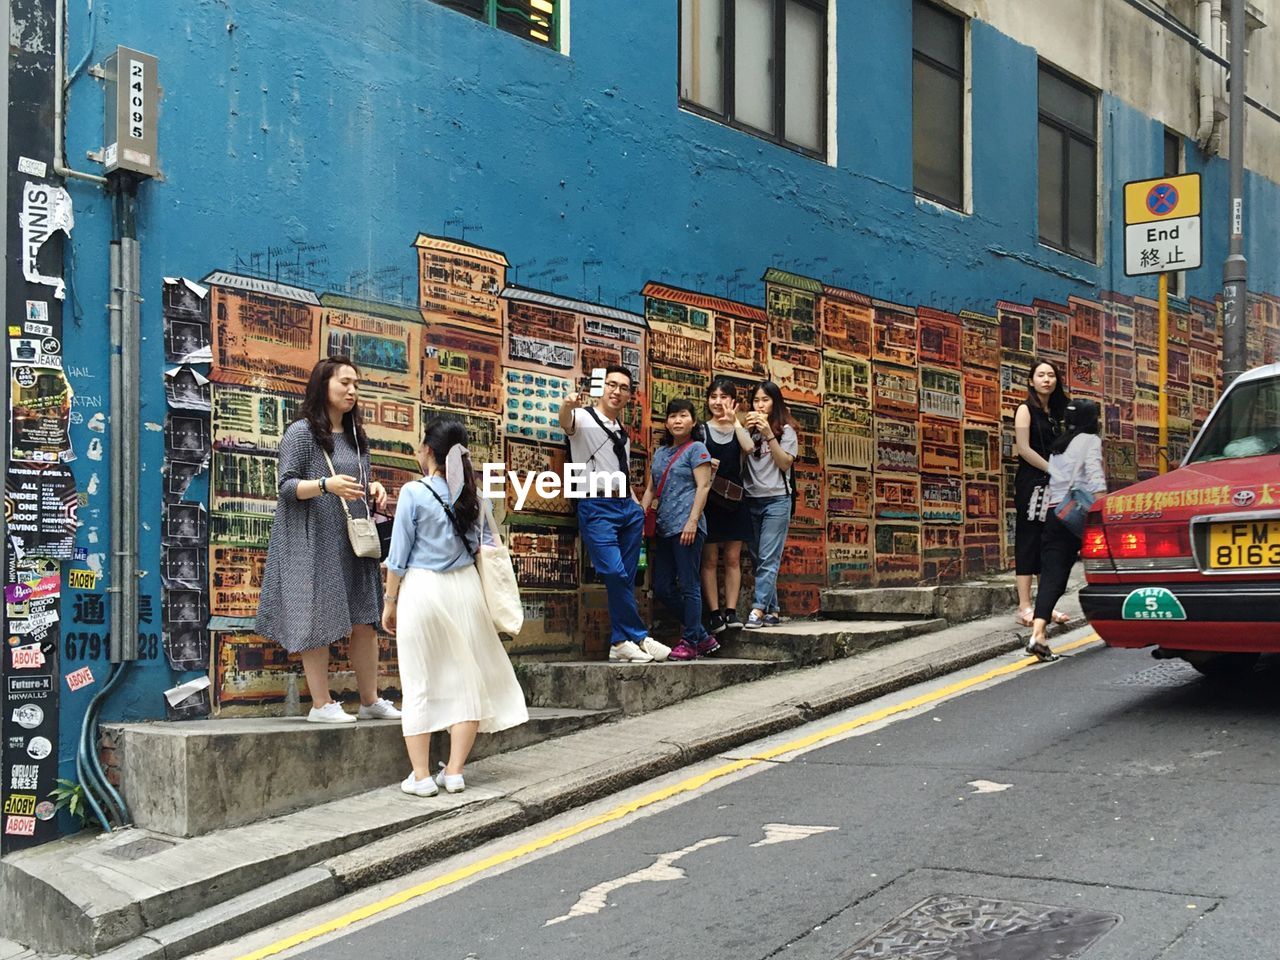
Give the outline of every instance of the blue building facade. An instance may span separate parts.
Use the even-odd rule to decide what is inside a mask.
[[[231,714],[280,703],[270,650],[235,645],[252,630],[252,602],[233,599],[237,583],[251,591],[264,540],[219,517],[270,514],[266,499],[246,507],[221,469],[258,494],[271,486],[261,424],[231,425],[235,390],[281,396],[270,417],[286,420],[297,388],[223,357],[258,310],[312,325],[299,355],[320,356],[372,336],[408,345],[378,390],[411,393],[403,441],[388,440],[381,466],[408,476],[414,436],[434,401],[420,381],[445,363],[441,337],[495,336],[494,389],[436,404],[494,420],[493,442],[553,439],[520,433],[500,408],[523,389],[554,391],[583,373],[592,337],[642,351],[651,405],[633,423],[645,438],[660,414],[657,397],[697,391],[670,338],[681,336],[738,377],[792,377],[788,399],[816,411],[814,476],[829,495],[835,468],[845,496],[812,502],[791,565],[796,613],[807,613],[830,568],[850,582],[916,582],[1000,567],[1006,512],[999,452],[972,460],[967,445],[999,442],[1001,417],[1021,387],[1012,371],[1032,352],[1107,361],[1111,340],[1129,350],[1128,377],[1140,387],[1156,279],[1124,277],[1122,183],[1165,174],[1166,125],[1103,89],[1096,91],[1098,245],[1093,261],[1040,242],[1037,116],[1040,52],[979,20],[966,21],[966,209],[958,211],[918,196],[913,183],[913,7],[909,0],[833,0],[828,27],[827,147],[815,158],[681,106],[679,3],[583,2],[558,7],[559,51],[432,0],[340,0],[323,8],[265,0],[231,3],[97,0],[90,9],[73,0],[67,9],[68,64],[97,63],[119,43],[159,58],[159,177],[138,186],[137,235],[141,252],[140,655],[106,709],[113,719],[161,718],[166,688],[210,673],[209,707]],[[84,667],[105,682],[108,522],[121,493],[106,484],[107,316],[111,198],[96,184],[68,180],[75,221],[66,243],[62,365],[71,388],[69,465],[80,498],[75,556],[59,562],[61,626],[51,677],[62,688],[56,774],[70,779],[90,687],[72,691],[62,678]],[[873,362],[909,367],[917,398],[926,390],[912,352],[893,355],[895,315],[936,336],[937,391],[972,400],[960,375],[969,343],[995,343],[987,409],[953,417],[940,407],[902,421],[954,421],[937,435],[938,463],[912,470],[879,462],[880,422],[900,416]],[[593,600],[563,512],[551,506],[524,527],[528,549],[560,568],[532,591],[547,620],[513,650],[532,656],[592,651]],[[1215,309],[1227,243],[1227,164],[1179,134],[1184,170],[1203,175],[1203,268],[1187,274],[1179,314],[1187,364],[1217,349]],[[1255,357],[1276,358],[1280,295],[1280,184],[1249,171],[1248,214]],[[101,85],[83,68],[68,84],[66,143],[70,166],[99,170],[84,155],[101,146]],[[512,353],[517,323],[530,335],[555,312],[573,319],[575,359],[559,368],[548,353]],[[867,353],[796,330],[834,303],[867,325]],[[847,432],[866,441],[868,463],[842,461],[829,437],[864,399],[868,417]],[[490,304],[471,314],[431,300],[433,263],[449,289],[471,288]],[[51,132],[34,120],[10,152],[51,162]],[[208,324],[208,354],[175,346],[175,326],[187,318]],[[857,360],[847,404],[830,388],[832,353]],[[165,391],[186,362],[211,412]],[[1143,468],[1141,411],[1116,409],[1129,432],[1135,477]],[[174,533],[175,503],[195,504],[209,535]],[[744,348],[715,322],[761,329],[765,341]],[[450,259],[492,271],[492,283],[465,284]],[[1110,383],[1099,367],[1076,385],[1104,397]],[[262,346],[267,362],[288,368],[294,355]],[[928,540],[930,517],[962,532]],[[1187,374],[1187,429],[1195,419],[1194,376]],[[5,751],[5,790],[14,791],[14,749]],[[815,355],[816,382],[795,374]],[[50,26],[52,2],[31,7]]]

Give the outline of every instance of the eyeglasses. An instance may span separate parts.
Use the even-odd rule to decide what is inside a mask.
[[[632,388],[630,384],[622,382],[616,382],[606,381],[604,385],[607,392],[608,391],[615,392],[630,393]]]

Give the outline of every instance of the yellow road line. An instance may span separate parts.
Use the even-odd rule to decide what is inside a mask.
[[[1038,662],[1034,657],[1027,657],[933,691],[756,754],[749,758],[733,761],[644,796],[525,844],[496,854],[412,887],[244,955],[237,960],[262,960],[327,934],[335,932],[437,890],[460,882],[484,871],[522,858],[602,825],[616,821],[647,807],[681,794],[695,791],[718,779],[893,716],[938,701],[996,678],[1014,673]],[[1067,652],[1101,640],[1095,632],[1057,648],[1055,652]]]

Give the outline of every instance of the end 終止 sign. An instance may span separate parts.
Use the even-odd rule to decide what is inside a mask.
[[[1200,174],[1194,173],[1170,177],[1128,182],[1124,188],[1125,228],[1125,275],[1136,276],[1193,269],[1201,265],[1202,232],[1201,215]]]

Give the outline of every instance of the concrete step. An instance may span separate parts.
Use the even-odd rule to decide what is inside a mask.
[[[250,823],[402,780],[408,769],[400,721],[363,721],[341,725],[309,723],[298,717],[212,720],[103,725],[104,742],[114,744],[121,785],[134,825],[173,837],[190,837],[237,825]],[[533,708],[527,724],[494,734],[480,734],[471,755],[475,759],[513,750],[602,723],[616,715],[616,709]],[[442,731],[433,736],[432,756],[447,757],[448,733]]]
[[[953,585],[865,589],[833,588],[822,592],[820,600],[823,617],[842,619],[888,618],[893,619],[925,619],[942,618],[953,624],[996,614],[1013,608],[1017,601],[1016,586],[1011,582],[993,582],[980,581]]]
[[[754,660],[790,662],[793,666],[806,666],[825,661],[852,656],[878,646],[941,629],[948,625],[944,618],[900,620],[820,620],[787,622],[775,627],[767,627],[756,630],[732,629],[718,635],[722,648],[721,656]]]
[[[762,678],[795,665],[787,661],[738,659],[716,656],[695,661],[634,664],[603,661],[577,661],[516,664],[516,673],[529,704],[541,707],[574,707],[579,709],[617,711],[629,715],[650,711],[722,688]]]
[[[499,800],[501,792],[472,782],[464,793],[425,799],[403,795],[397,783],[252,824],[184,839],[131,827],[106,836],[85,831],[73,837],[6,856],[0,863],[0,912],[8,937],[39,945],[44,953],[98,955],[127,942],[121,957],[179,957],[223,941],[228,925],[242,931],[280,919],[341,894],[331,872],[309,869],[322,862],[432,820],[446,820]],[[339,769],[339,760],[313,753],[299,759],[335,774]],[[405,763],[402,759],[395,781],[404,778]]]

